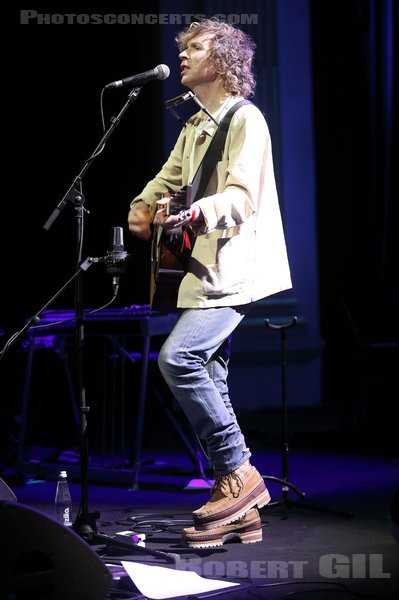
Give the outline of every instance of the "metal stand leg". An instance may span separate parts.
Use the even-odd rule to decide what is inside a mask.
[[[72,408],[74,416],[75,426],[76,424],[77,431],[79,431],[80,419],[77,400],[74,388],[68,357],[68,353],[65,347],[66,338],[60,337],[57,340],[57,345],[58,355],[63,364],[67,387],[72,404]]]
[[[23,467],[22,467],[25,444],[27,419],[28,415],[30,391],[31,387],[32,369],[34,350],[34,340],[31,338],[28,352],[27,363],[25,374],[25,381],[22,405],[20,426],[18,442],[17,459],[15,469],[15,474],[19,477],[23,475]]]
[[[280,331],[281,349],[281,378],[282,400],[282,420],[281,424],[282,428],[282,444],[281,448],[282,460],[282,478],[278,478],[273,476],[262,476],[264,480],[269,480],[282,484],[282,495],[281,499],[268,503],[270,507],[279,505],[283,505],[287,507],[294,506],[331,514],[344,517],[349,517],[353,516],[353,512],[342,511],[313,505],[305,504],[301,502],[293,501],[289,498],[289,490],[291,489],[301,498],[305,497],[305,493],[301,491],[298,487],[288,481],[288,455],[289,451],[288,434],[288,420],[286,390],[286,329],[296,326],[298,323],[298,319],[295,315],[289,323],[278,325],[270,323],[268,319],[265,320],[265,324],[268,328]]]
[[[190,458],[195,466],[198,467],[200,477],[206,478],[206,476],[202,459],[203,455],[202,451],[196,437],[194,436],[196,447],[194,450],[183,430],[162,396],[155,388],[154,393],[155,397],[161,406],[184,445]]]
[[[143,351],[141,357],[142,364],[141,373],[141,381],[139,397],[136,431],[135,444],[133,458],[133,469],[134,477],[132,485],[133,490],[138,489],[139,484],[138,479],[142,463],[141,456],[146,399],[147,393],[148,371],[150,356],[150,336],[143,336]],[[193,447],[161,394],[158,390],[154,389],[154,396],[161,406],[176,432],[182,441],[187,452],[193,463],[199,470],[200,477],[207,479],[205,472],[203,461],[203,453],[199,444],[195,437],[196,448]],[[137,356],[128,352],[120,342],[117,337],[112,336],[111,338],[121,356],[125,357],[134,363],[137,361]]]
[[[23,476],[23,463],[26,438],[26,433],[28,417],[31,388],[33,361],[35,350],[35,340],[33,335],[30,340],[25,373],[25,379],[23,396],[20,421],[20,428],[18,440],[17,458],[15,468],[15,476]],[[67,386],[72,403],[73,412],[76,426],[79,427],[79,414],[77,408],[77,404],[73,386],[71,374],[68,362],[68,356],[65,347],[65,339],[60,337],[57,341],[57,355],[63,363]]]
[[[133,490],[138,488],[138,478],[141,465],[141,459],[142,441],[144,421],[145,408],[147,389],[148,366],[150,346],[150,336],[144,336],[143,341],[143,347],[140,390],[136,432],[135,448],[133,462],[133,472],[134,476],[132,488]]]

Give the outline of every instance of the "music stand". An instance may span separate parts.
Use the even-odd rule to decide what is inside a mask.
[[[287,405],[286,382],[286,349],[287,345],[286,338],[286,330],[295,326],[298,324],[298,318],[294,315],[289,323],[279,324],[274,324],[270,323],[269,319],[265,319],[265,323],[266,327],[280,332],[281,352],[281,396],[282,400],[281,421],[281,429],[282,433],[281,438],[282,478],[269,475],[262,475],[263,479],[283,484],[282,485],[282,495],[280,499],[269,503],[269,507],[282,505],[288,508],[294,506],[331,514],[344,517],[352,517],[354,513],[305,503],[298,501],[291,500],[288,495],[291,488],[300,498],[304,498],[306,494],[295,485],[288,481],[288,455],[289,451],[288,432],[288,416]]]

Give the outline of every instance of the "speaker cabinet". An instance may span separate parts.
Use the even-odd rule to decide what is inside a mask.
[[[17,500],[16,496],[14,493],[2,479],[0,477],[0,501],[4,500],[9,501],[16,502]]]
[[[6,596],[21,600],[104,600],[112,584],[112,575],[102,561],[87,543],[75,533],[67,529],[56,520],[40,511],[21,504],[0,501],[0,552],[1,558],[0,567],[4,574],[1,576],[2,587],[6,584]]]

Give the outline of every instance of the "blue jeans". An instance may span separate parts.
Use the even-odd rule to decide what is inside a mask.
[[[231,334],[247,313],[244,306],[198,309],[187,309],[183,311],[177,323],[161,349],[158,361],[160,370],[169,388],[187,416],[199,438],[206,442],[209,460],[216,476],[230,473],[248,459],[251,455],[237,421],[229,396],[227,382],[229,354]]]

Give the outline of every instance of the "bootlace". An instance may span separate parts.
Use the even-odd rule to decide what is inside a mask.
[[[211,492],[212,495],[217,491],[224,493],[224,489],[222,488],[228,487],[233,497],[237,498],[241,492],[244,486],[241,478],[235,472],[221,476],[217,476]],[[234,481],[236,485],[236,489],[232,486]]]

